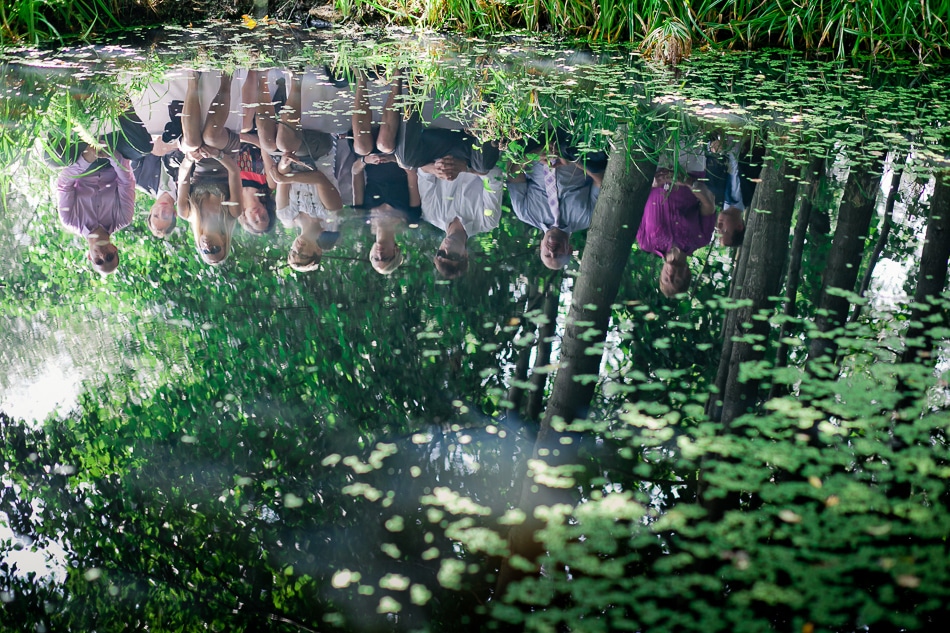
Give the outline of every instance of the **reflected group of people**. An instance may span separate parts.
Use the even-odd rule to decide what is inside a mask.
[[[171,236],[179,219],[188,223],[198,257],[215,266],[227,260],[236,224],[251,235],[270,235],[277,223],[298,232],[287,254],[288,265],[301,273],[318,268],[324,253],[337,246],[345,218],[355,215],[367,221],[375,239],[366,257],[379,274],[390,275],[406,260],[398,244],[400,234],[423,221],[445,232],[432,260],[438,273],[449,280],[464,275],[469,268],[469,239],[498,227],[506,185],[515,217],[542,232],[539,254],[544,265],[554,270],[566,267],[572,256],[571,234],[588,229],[600,193],[607,161],[603,152],[581,156],[565,130],[552,126],[545,139],[528,141],[524,163],[510,166],[506,177],[499,167],[499,143],[482,141],[459,124],[435,125],[424,116],[425,97],[410,76],[379,77],[374,70],[354,70],[352,91],[331,76],[324,82],[314,73],[283,70],[254,70],[239,73],[186,71],[132,100],[134,107],[119,117],[118,129],[89,142],[52,138],[48,158],[63,167],[58,179],[60,216],[65,226],[88,240],[90,265],[104,275],[117,269],[120,256],[111,236],[132,223],[135,186],[154,198],[146,223],[155,238]],[[737,142],[724,151],[710,147],[712,169],[705,163],[662,166],[657,172],[637,237],[641,249],[665,258],[659,286],[668,297],[687,290],[690,277],[686,256],[709,243],[718,225],[722,246],[741,244],[744,206],[738,181]]]

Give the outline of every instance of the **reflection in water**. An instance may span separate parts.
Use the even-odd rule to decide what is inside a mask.
[[[614,52],[590,54],[446,40],[320,41],[270,25],[263,34],[223,31],[224,43],[190,51],[170,31],[156,32],[144,63],[132,46],[98,47],[75,55],[30,53],[4,67],[2,345],[0,537],[11,542],[0,562],[1,628],[16,630],[539,630],[935,630],[947,614],[948,463],[945,367],[950,200],[947,185],[946,74],[937,68],[840,65],[755,55],[697,58],[676,77]],[[63,398],[84,381],[73,410],[25,422],[32,388],[55,379],[57,366],[75,374],[52,395]],[[86,240],[90,257],[81,260],[60,222]],[[887,303],[880,288],[904,285],[907,300]],[[25,575],[27,564],[63,571],[45,580]],[[69,77],[35,66],[72,64]],[[906,282],[887,278],[896,267],[909,271]],[[926,104],[905,113],[898,102]]]
[[[570,147],[566,134],[561,131],[546,145],[532,143],[531,148],[543,155],[543,159],[531,161],[507,180],[512,209],[518,219],[544,232],[540,248],[540,259],[548,269],[557,270],[565,267],[570,260],[572,252],[570,241],[571,233],[588,229],[599,193],[606,161],[605,155],[578,158],[577,148]]]
[[[113,273],[119,265],[119,250],[111,241],[113,233],[128,226],[133,216],[135,182],[130,161],[142,159],[151,148],[151,142],[143,126],[134,113],[125,113],[118,118],[120,130],[98,138],[91,144],[74,137],[65,136],[50,139],[46,158],[51,164],[64,165],[57,180],[60,218],[65,228],[86,239],[88,246],[88,258],[94,270],[103,274]]]

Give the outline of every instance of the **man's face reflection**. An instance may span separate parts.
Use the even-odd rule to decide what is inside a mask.
[[[547,268],[554,270],[562,269],[566,266],[570,259],[572,252],[570,244],[570,235],[562,230],[555,228],[551,228],[545,233],[542,239],[540,250],[540,256],[542,261]]]

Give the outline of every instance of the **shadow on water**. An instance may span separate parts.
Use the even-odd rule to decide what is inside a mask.
[[[701,55],[671,73],[618,49],[588,51],[522,43],[368,37],[339,40],[266,25],[253,31],[220,26],[135,33],[122,42],[57,51],[5,52],[2,57],[0,439],[5,474],[0,502],[0,620],[5,630],[443,631],[447,630],[930,631],[947,617],[948,565],[947,263],[950,258],[946,68],[899,62],[809,60],[786,54]]]

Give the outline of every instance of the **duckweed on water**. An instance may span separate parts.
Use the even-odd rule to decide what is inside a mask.
[[[527,40],[319,38],[270,26],[213,26],[133,35],[112,45],[4,54],[2,72],[0,328],[0,541],[0,627],[5,630],[544,631],[943,631],[950,589],[947,414],[948,110],[948,73],[941,65],[861,59],[808,60],[786,53],[696,53],[674,72],[619,48],[567,49]],[[122,265],[108,278],[91,271],[80,240],[60,228],[57,170],[39,159],[54,132],[88,142],[134,104],[151,126],[148,90],[184,91],[189,68],[214,92],[227,70],[239,95],[250,65],[291,91],[300,76],[305,96],[299,113],[307,123],[351,124],[356,81],[365,81],[378,113],[400,70],[409,86],[398,107],[457,118],[480,142],[499,142],[507,191],[490,217],[498,223],[467,242],[469,267],[461,279],[441,279],[432,262],[446,246],[423,198],[422,215],[396,233],[403,262],[384,276],[369,263],[380,221],[348,206],[317,270],[301,274],[285,264],[296,226],[257,236],[235,229],[232,256],[215,268],[202,263],[185,229],[158,240],[144,226],[153,197],[139,191],[132,224],[117,234]],[[745,240],[737,251],[706,242],[691,253],[689,292],[668,299],[659,292],[660,257],[634,245],[658,162],[681,177],[697,154],[712,162],[735,146],[745,177]],[[544,138],[562,162],[580,161],[604,180],[588,231],[576,230],[567,269],[549,270],[538,257],[541,232],[516,217],[512,193],[538,152]],[[477,182],[486,208],[495,181]]]

